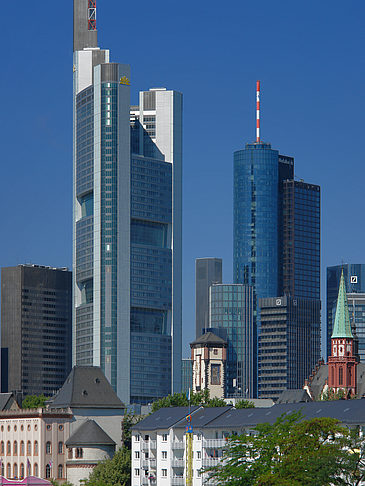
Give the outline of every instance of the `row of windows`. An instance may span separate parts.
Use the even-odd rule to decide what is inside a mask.
[[[10,462],[6,467],[6,477],[9,479],[23,479],[25,476],[25,466],[22,462],[18,472],[18,465],[15,463],[12,470]],[[64,475],[63,468],[63,464],[59,464],[57,470],[57,478],[62,479]],[[51,478],[51,467],[48,463],[45,469],[45,478]],[[39,476],[39,470],[38,465],[36,462],[33,466],[33,475],[37,477]],[[5,467],[4,463],[1,463],[1,474],[4,478],[5,474]],[[27,470],[27,475],[30,475],[32,467],[28,463]]]
[[[18,442],[16,441],[13,442],[13,447],[11,446],[11,442],[7,440],[6,447],[6,455],[18,455]],[[31,441],[27,441],[27,446],[26,451],[27,455],[38,455],[38,441],[34,441],[33,452],[32,451],[32,445]],[[45,450],[47,455],[52,453],[52,445],[50,441],[47,440]],[[19,454],[24,456],[25,452],[25,445],[24,440],[20,442]],[[58,454],[63,454],[64,450],[64,444],[60,441],[58,444]],[[4,441],[1,441],[0,446],[0,451],[1,455],[5,455],[5,445]]]

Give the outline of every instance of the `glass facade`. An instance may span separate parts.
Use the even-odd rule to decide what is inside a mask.
[[[220,284],[210,286],[209,311],[209,326],[208,331],[212,332],[223,339],[227,342],[227,350],[225,392],[225,397],[254,397],[255,392],[254,373],[254,323],[253,319],[254,305],[253,292],[252,287],[244,285],[234,284]]]
[[[347,298],[351,325],[353,329],[354,338],[357,340],[357,345],[355,345],[355,351],[357,347],[358,355],[360,359],[360,362],[365,363],[365,293],[347,293]],[[332,314],[335,315],[335,312]]]
[[[182,382],[181,391],[183,393],[187,393],[190,389],[192,394],[193,386],[193,361],[190,359],[182,359],[182,379],[181,384]]]
[[[284,296],[280,297],[260,299],[261,332],[259,339],[259,397],[277,399],[282,392],[287,389],[301,389],[320,357],[320,301],[315,299],[307,299]]]

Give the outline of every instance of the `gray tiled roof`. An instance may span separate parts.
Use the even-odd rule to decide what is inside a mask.
[[[313,401],[311,397],[308,394],[306,390],[302,389],[295,389],[293,390],[284,390],[279,397],[276,403],[277,404],[289,403],[293,403],[308,402]]]
[[[12,397],[12,393],[0,393],[0,411],[3,411],[8,403],[11,397]]]
[[[102,445],[116,445],[114,441],[110,437],[94,420],[87,420],[72,434],[66,442],[66,446],[84,446],[91,445],[89,446]]]
[[[91,366],[75,366],[71,371],[64,384],[58,392],[48,403],[51,408],[101,408],[124,409],[124,405],[116,394],[100,368]]]
[[[186,418],[189,413],[189,407],[171,407],[167,408],[162,408],[157,411],[146,418],[131,428],[134,430],[147,430],[168,429]],[[194,418],[196,411],[202,407],[195,406],[190,407],[190,412]]]
[[[211,332],[207,332],[197,339],[191,343],[191,347],[192,345],[201,344],[218,344],[220,345],[227,344],[225,340]]]
[[[191,424],[195,427],[203,427],[213,420],[217,418],[232,408],[232,406],[228,406],[224,407],[208,407],[204,408],[202,407],[193,414]],[[181,421],[174,425],[174,428],[185,428],[187,424],[186,417],[184,417]]]
[[[321,365],[310,383],[310,389],[313,394],[315,400],[319,400],[323,389],[325,385],[326,380],[328,380],[328,365],[326,364]],[[365,393],[365,363],[358,363],[357,368],[357,398],[361,398]]]

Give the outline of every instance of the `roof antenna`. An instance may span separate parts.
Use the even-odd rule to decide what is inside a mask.
[[[258,80],[256,84],[256,143],[260,143],[260,81]]]

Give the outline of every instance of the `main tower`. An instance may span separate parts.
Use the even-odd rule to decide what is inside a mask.
[[[124,403],[146,403],[180,388],[181,344],[181,113],[182,98],[180,93],[165,90],[141,92],[141,106],[130,107],[130,69],[128,65],[109,62],[109,51],[100,49],[97,44],[95,0],[74,0],[74,153],[73,222],[73,364],[100,366]]]

